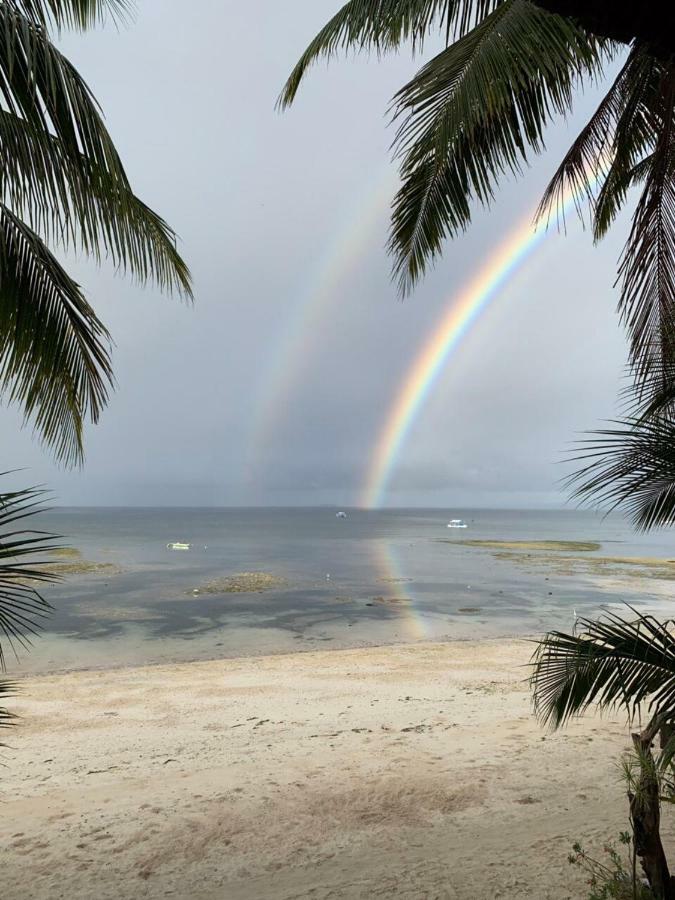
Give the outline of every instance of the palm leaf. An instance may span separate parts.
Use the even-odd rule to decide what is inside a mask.
[[[4,679],[0,679],[0,697],[12,696],[15,695],[17,687],[15,683],[3,678]],[[16,716],[11,713],[4,707],[0,707],[0,729],[15,724]],[[0,743],[0,747],[6,746],[4,744]]]
[[[583,618],[578,620],[579,633],[549,632],[539,643],[532,660],[531,686],[533,690],[535,712],[540,719],[556,728],[565,723],[570,717],[581,714],[593,703],[604,709],[622,708],[633,718],[645,701],[653,716],[671,718],[675,717],[675,640],[672,633],[673,622],[662,622],[634,611],[635,619],[630,621],[611,613],[596,621]]]
[[[79,287],[68,275],[37,235],[4,206],[0,205],[0,388],[10,402],[18,401],[42,438],[55,452],[58,458],[70,463],[81,460],[83,423],[86,417],[96,421],[105,402],[112,377],[108,347],[108,333],[85,299]]]
[[[594,432],[594,437],[584,444],[584,453],[575,458],[584,465],[567,479],[568,486],[573,488],[573,496],[581,502],[610,510],[621,508],[628,514],[637,528],[643,530],[659,526],[675,525],[675,421],[668,416],[655,416],[628,419],[616,422],[616,427]]]
[[[59,139],[10,112],[0,110],[0,185],[7,204],[37,232],[64,248],[75,247],[100,260],[102,251],[121,270],[131,272],[143,281],[153,279],[164,289],[170,290],[175,287],[188,296],[191,292],[189,271],[177,251],[175,235],[163,220],[134,195],[125,177],[96,167],[82,154],[72,155]]]
[[[411,41],[414,47],[421,48],[425,39],[435,28],[449,40],[451,35],[463,35],[505,0],[349,0],[313,39],[292,71],[279,97],[279,106],[284,109],[292,104],[308,68],[319,58],[329,59],[340,52],[349,50],[386,52],[397,48],[406,41]]]
[[[17,647],[27,648],[40,623],[50,613],[51,607],[31,584],[59,581],[58,575],[43,566],[50,560],[40,560],[35,554],[47,554],[57,548],[55,535],[27,528],[25,522],[42,510],[42,502],[46,496],[44,491],[37,487],[17,491],[0,493],[0,633],[16,653]],[[3,645],[0,641],[0,668],[5,669],[5,657]]]
[[[594,224],[596,239],[605,232],[625,198],[626,191],[636,176],[635,168],[641,153],[654,137],[653,131],[645,127],[640,101],[655,67],[653,59],[634,47],[618,75],[591,118],[575,140],[549,184],[542,199],[537,215],[542,218],[554,210],[560,213],[568,197],[572,196],[580,213],[582,199],[586,198],[594,209]],[[601,187],[599,196],[595,188],[599,183]]]
[[[612,48],[590,36],[566,19],[546,13],[524,0],[507,0],[468,34],[433,58],[395,97],[396,116],[405,116],[396,138],[397,151],[402,157],[403,184],[395,199],[390,244],[401,291],[405,294],[440,252],[445,239],[465,229],[470,222],[472,201],[490,204],[496,179],[506,171],[518,173],[529,149],[539,152],[543,147],[543,130],[553,115],[565,113],[571,106],[573,89],[585,77],[597,74]]]
[[[599,241],[607,232],[624,204],[630,189],[640,185],[645,179],[653,162],[653,154],[651,153],[632,166],[618,155],[614,157],[600,190],[597,196],[593,213],[593,232],[595,242]]]
[[[651,390],[655,379],[659,390],[665,361],[675,359],[675,66],[661,70],[658,81],[646,98],[647,112],[651,117],[657,137],[644,171],[644,187],[636,208],[629,237],[623,254],[619,272],[622,284],[619,311],[630,335],[630,356],[638,388]]]
[[[117,21],[123,20],[133,7],[133,3],[128,0],[2,0],[34,24],[47,28],[51,23],[58,28],[75,28],[84,30],[105,21],[108,16]]]
[[[0,54],[0,100],[5,108],[0,125],[0,158],[5,162],[0,179],[5,202],[17,202],[16,212],[45,237],[66,247],[74,246],[99,257],[101,248],[122,269],[143,280],[154,279],[163,288],[191,295],[189,272],[176,250],[175,236],[168,226],[133,194],[121,162],[91,92],[69,61],[52,45],[45,29],[30,22],[10,5],[0,4],[0,35],[4,52]]]

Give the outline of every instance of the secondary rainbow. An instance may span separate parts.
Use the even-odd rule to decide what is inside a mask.
[[[533,225],[534,214],[532,213],[515,228],[489,258],[481,270],[458,294],[452,296],[450,308],[444,314],[408,370],[395,397],[371,456],[364,485],[360,497],[360,505],[366,508],[380,508],[389,481],[402,447],[418,414],[434,387],[449,358],[478,319],[502,288],[537,246],[543,241],[546,231],[543,227],[536,231]],[[563,212],[575,202],[573,196],[568,196],[563,206]]]
[[[397,179],[396,171],[388,165],[375,178],[369,177],[357,197],[353,198],[330,240],[307,271],[295,307],[287,317],[287,325],[270,361],[263,371],[258,399],[255,404],[250,435],[250,459],[255,460],[261,452],[267,448],[279,422],[285,415],[291,394],[306,365],[324,314],[339,298],[344,286],[369,247],[388,209]]]

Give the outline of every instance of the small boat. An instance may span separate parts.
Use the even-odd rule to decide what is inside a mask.
[[[338,511],[336,514],[336,518],[346,519],[348,517],[347,516],[346,512],[342,511]]]
[[[461,519],[452,519],[447,525],[448,528],[468,528],[467,524]]]
[[[191,549],[191,544],[182,542],[171,542],[166,544],[167,549],[178,550],[187,550]]]

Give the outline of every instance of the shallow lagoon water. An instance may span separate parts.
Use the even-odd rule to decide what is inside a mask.
[[[511,540],[598,541],[601,549],[586,556],[675,558],[675,532],[636,535],[621,517],[606,518],[584,511],[398,510],[375,511],[349,510],[347,519],[336,518],[334,509],[214,509],[77,508],[52,510],[41,517],[40,527],[59,533],[88,560],[113,564],[110,572],[70,576],[42,592],[55,609],[31,654],[21,654],[19,671],[133,664],[417,640],[462,639],[538,633],[552,627],[572,627],[573,611],[590,616],[606,606],[626,602],[668,613],[672,582],[651,578],[602,577],[572,572],[561,574],[545,564],[532,566],[504,557],[493,549],[465,546],[464,540]],[[242,572],[266,572],[284,579],[284,584],[262,593],[192,593],[200,584]],[[466,530],[446,528],[446,522],[459,516],[470,525]],[[172,541],[190,541],[190,551],[171,551],[165,546]]]

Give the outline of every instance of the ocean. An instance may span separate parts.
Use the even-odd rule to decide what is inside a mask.
[[[594,615],[623,603],[669,615],[672,580],[645,558],[668,559],[675,554],[675,531],[660,531],[638,536],[620,516],[603,517],[587,511],[524,511],[451,509],[346,510],[347,518],[338,518],[331,508],[59,508],[41,514],[38,526],[57,533],[87,561],[102,564],[100,570],[67,576],[42,592],[54,609],[29,653],[21,651],[9,670],[18,673],[240,656],[424,640],[456,640],[539,634],[550,628],[572,629],[575,615]],[[468,546],[465,540],[596,542],[602,546],[591,552]],[[240,573],[265,573],[275,577],[271,589],[260,592],[227,592],[212,584]],[[469,527],[459,530],[445,527],[451,518],[462,518]],[[191,542],[189,551],[170,550],[166,544],[177,541]]]

